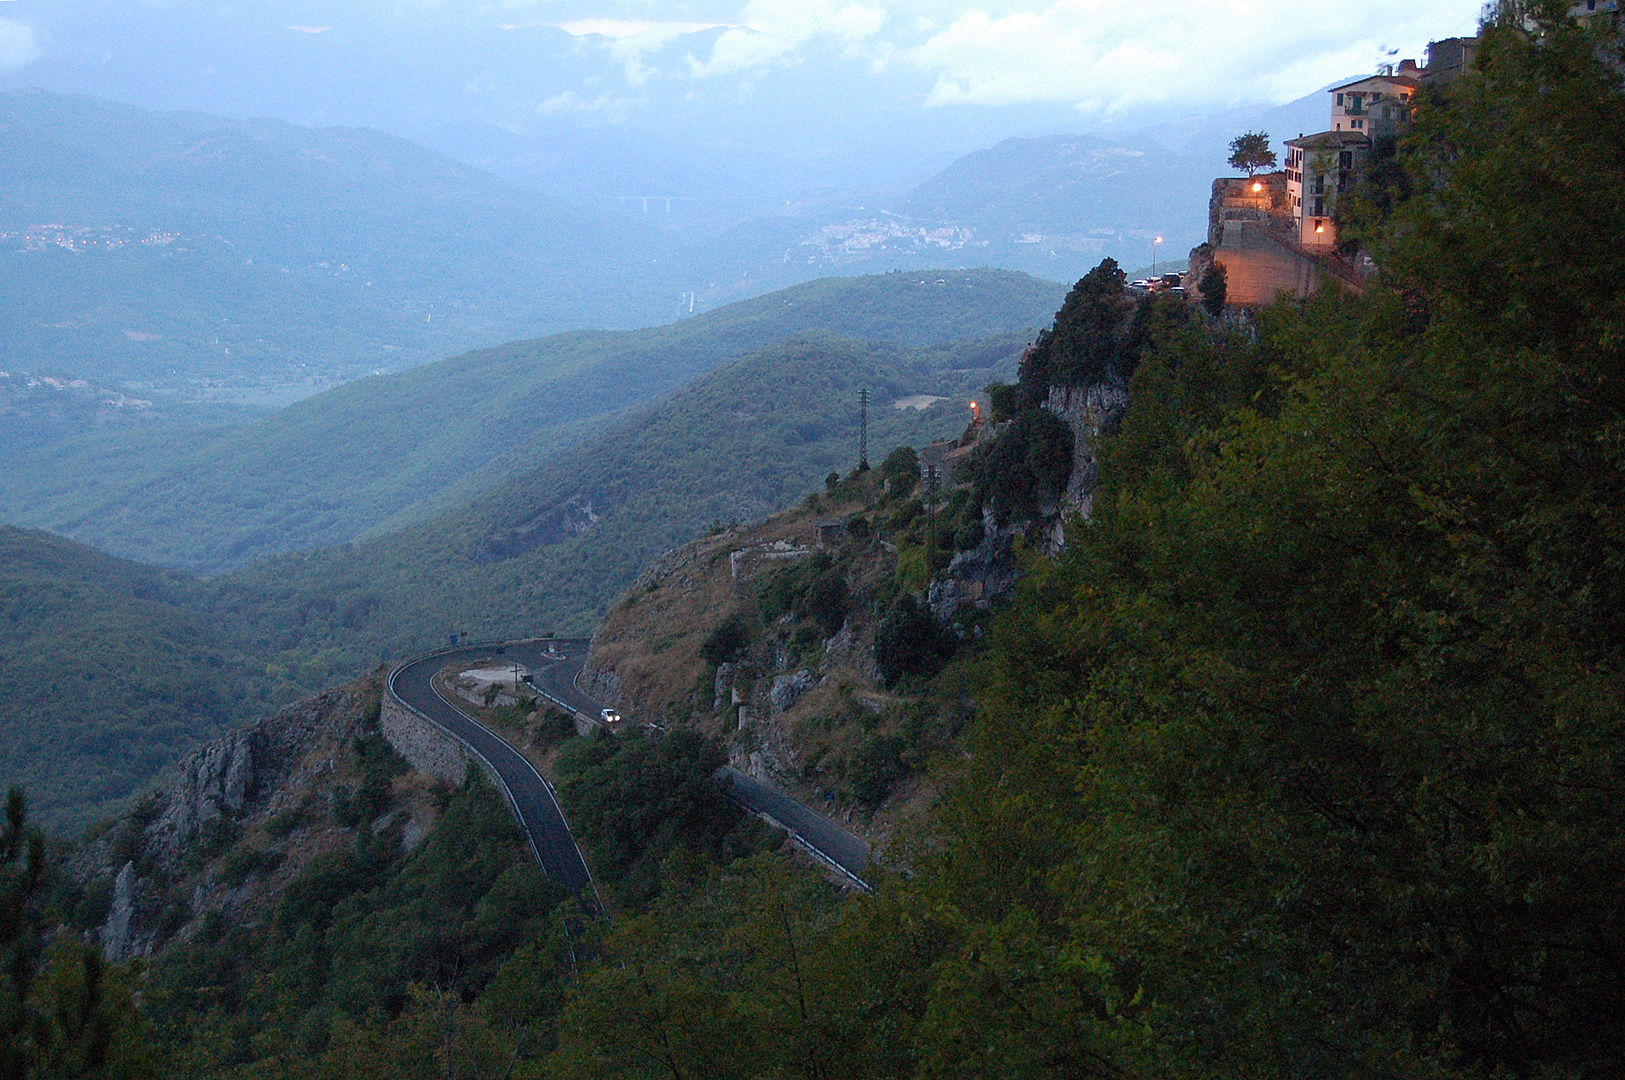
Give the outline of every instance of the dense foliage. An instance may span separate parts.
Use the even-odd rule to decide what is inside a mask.
[[[0,1077],[4,1080],[133,1080],[154,1075],[125,971],[110,972],[97,953],[68,934],[51,943],[48,934],[51,924],[42,907],[47,869],[43,837],[29,826],[25,799],[19,788],[8,793],[5,822],[0,827]]]
[[[203,587],[187,578],[110,557],[44,533],[0,527],[0,726],[0,781],[25,785],[33,794],[38,817],[57,829],[88,824],[194,745],[268,703],[257,693],[261,685],[232,652],[233,638],[205,619]]]
[[[943,977],[933,985],[959,1011],[956,1075],[1060,1075],[1080,1055],[1181,1075],[1610,1076],[1625,1068],[1625,861],[1618,753],[1621,736],[1619,425],[1622,402],[1617,238],[1625,227],[1625,198],[1576,199],[1539,177],[1547,167],[1622,178],[1620,85],[1580,28],[1557,19],[1534,41],[1512,22],[1488,30],[1476,74],[1425,101],[1400,153],[1417,195],[1364,225],[1386,279],[1362,297],[1326,296],[1265,311],[1254,339],[1190,327],[1166,335],[1141,362],[1122,429],[1107,439],[1095,521],[1054,565],[1035,567],[1013,617],[998,622],[981,718],[933,889],[963,936],[948,970],[985,988],[977,1000]],[[1524,145],[1550,147],[1531,178]]]
[[[212,1075],[249,1065],[261,1076],[285,1063],[318,1058],[331,1048],[345,1054],[355,1028],[409,1011],[423,987],[434,987],[456,1001],[471,1000],[496,979],[521,945],[534,951],[560,950],[559,896],[530,859],[501,798],[477,779],[449,799],[434,829],[413,851],[403,851],[401,818],[380,829],[360,828],[351,842],[319,855],[285,886],[256,926],[228,923],[217,915],[205,917],[198,934],[169,948],[151,970],[142,1006],[178,1066],[174,1075]]]
[[[574,829],[600,876],[606,878],[616,900],[633,907],[643,906],[661,891],[668,861],[680,851],[721,864],[733,860],[770,841],[771,831],[743,814],[725,798],[724,781],[714,776],[727,759],[717,744],[689,730],[677,730],[658,738],[633,733],[619,739],[604,734],[570,743],[558,760],[559,793]]]

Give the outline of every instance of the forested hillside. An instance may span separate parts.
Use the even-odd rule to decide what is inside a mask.
[[[829,473],[857,465],[859,389],[871,389],[871,446],[922,443],[961,430],[968,417],[965,401],[990,381],[1012,377],[1025,333],[938,349],[907,350],[820,335],[798,338],[735,361],[649,409],[629,415],[579,446],[491,490],[470,505],[413,528],[355,545],[267,560],[211,582],[217,604],[226,611],[256,611],[256,652],[272,658],[291,688],[321,685],[339,673],[443,642],[449,633],[466,632],[478,638],[527,631],[583,634],[652,557],[719,524],[748,520],[796,501]],[[926,392],[951,396],[922,410],[892,408],[897,397]]]
[[[261,682],[234,647],[236,638],[204,615],[204,588],[195,580],[111,557],[48,534],[0,526],[0,716],[0,784],[24,784],[32,794],[36,812],[62,831],[88,824],[203,739],[265,707],[265,698],[254,693]]]
[[[199,429],[161,423],[86,439],[51,442],[15,460],[36,463],[61,493],[99,506],[83,523],[94,536],[119,535],[150,556],[180,550],[246,555],[354,533],[407,514],[453,503],[428,522],[358,543],[268,559],[205,582],[135,566],[42,534],[17,533],[57,547],[63,563],[92,578],[114,565],[170,583],[164,612],[196,634],[196,648],[176,661],[177,685],[201,662],[216,665],[191,683],[218,704],[180,709],[158,690],[144,698],[131,682],[58,697],[34,711],[33,676],[18,668],[13,718],[18,758],[0,758],[0,784],[27,779],[39,818],[58,830],[76,827],[130,797],[162,767],[220,725],[443,642],[449,632],[501,637],[531,630],[587,633],[605,606],[653,555],[728,520],[746,520],[794,502],[827,474],[856,464],[859,388],[870,388],[873,445],[926,441],[964,426],[966,398],[994,378],[1013,376],[1020,348],[1055,305],[1054,287],[1016,274],[971,272],[924,279],[899,275],[813,283],[658,330],[564,337],[488,351],[322,394],[247,429]],[[123,620],[117,596],[96,592],[72,603],[77,648],[107,659],[94,628]],[[21,604],[55,604],[54,579],[17,565],[12,587]],[[741,358],[735,352],[822,324],[881,341],[804,335]],[[83,756],[47,752],[67,716],[82,726]],[[28,651],[42,665],[76,662],[31,625]],[[671,378],[716,368],[656,405],[627,413]],[[925,409],[895,409],[896,399],[919,393],[949,396]],[[156,710],[152,750],[129,748]],[[172,656],[162,634],[137,650]],[[22,485],[22,469],[14,467],[0,485]]]
[[[611,421],[743,354],[806,331],[819,330],[863,341],[925,346],[1009,333],[1019,338],[1046,322],[1061,297],[1061,286],[1004,271],[961,271],[817,281],[656,328],[623,332],[582,332],[502,345],[401,372],[354,382],[300,402],[236,431],[60,439],[9,455],[0,485],[0,513],[11,521],[50,529],[123,556],[209,574],[240,567],[256,558],[378,536],[453,509],[508,478],[549,463],[560,451],[594,437]],[[906,392],[937,391],[929,379]]]

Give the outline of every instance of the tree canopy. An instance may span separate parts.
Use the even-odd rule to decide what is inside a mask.
[[[1260,169],[1273,167],[1277,160],[1275,153],[1270,149],[1268,132],[1249,132],[1236,136],[1230,143],[1231,154],[1227,162],[1234,168],[1245,170],[1250,178]]]

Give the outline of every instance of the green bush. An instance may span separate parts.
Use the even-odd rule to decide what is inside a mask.
[[[735,613],[722,621],[710,631],[701,646],[700,655],[708,663],[715,666],[734,661],[744,653],[749,644],[750,636],[749,626],[742,614]]]
[[[847,771],[847,779],[853,795],[860,803],[872,807],[884,800],[892,784],[909,773],[902,759],[907,745],[902,737],[870,735],[859,745],[850,758]]]
[[[994,443],[979,471],[980,494],[1002,527],[1013,520],[1034,520],[1045,507],[1057,504],[1064,493],[1072,470],[1073,436],[1066,424],[1047,410],[1034,409],[1022,413]]]
[[[890,452],[881,467],[881,474],[884,480],[890,484],[889,493],[895,497],[906,496],[918,482],[920,465],[917,452],[910,446],[898,446]]]
[[[891,686],[908,677],[927,678],[937,673],[952,656],[958,639],[939,624],[928,608],[921,604],[910,594],[904,594],[876,629],[874,648],[875,660],[883,680]]]
[[[663,863],[680,848],[722,864],[771,843],[771,831],[730,804],[713,776],[727,759],[717,744],[696,732],[680,729],[658,738],[636,734],[618,739],[603,734],[570,743],[558,759],[559,793],[576,834],[589,850],[595,871],[626,903],[641,907],[663,890]]]
[[[806,594],[804,604],[806,614],[814,620],[824,632],[825,637],[835,634],[845,622],[848,608],[849,591],[844,573],[838,566],[824,572],[814,579]]]
[[[271,870],[281,863],[282,855],[278,852],[242,846],[230,850],[222,860],[218,870],[219,880],[227,886],[235,888],[240,885],[256,870]]]

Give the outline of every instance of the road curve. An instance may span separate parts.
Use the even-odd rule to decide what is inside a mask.
[[[527,760],[501,738],[467,715],[432,687],[431,677],[451,661],[494,659],[523,666],[532,676],[534,688],[550,701],[595,724],[604,705],[580,689],[579,678],[590,648],[585,640],[544,639],[478,644],[449,648],[405,662],[391,672],[388,687],[395,697],[447,731],[484,759],[508,787],[507,796],[548,876],[596,906],[597,900],[589,872],[551,790]],[[865,842],[785,793],[726,766],[716,776],[728,780],[729,796],[748,812],[769,817],[790,832],[793,842],[864,890],[871,888],[862,878],[868,866],[869,847]]]
[[[513,747],[446,699],[432,684],[433,676],[450,662],[495,657],[515,661],[536,672],[556,664],[547,660],[542,642],[488,643],[444,650],[404,662],[389,673],[388,690],[400,702],[454,737],[482,760],[497,777],[533,851],[547,876],[596,911],[602,910],[589,871],[554,795],[537,770]]]

